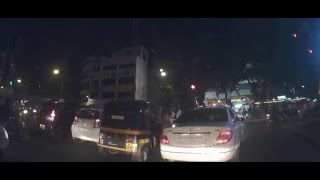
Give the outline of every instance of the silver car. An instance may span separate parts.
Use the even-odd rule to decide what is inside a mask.
[[[235,161],[239,161],[239,151],[241,142],[245,139],[245,130],[243,122],[244,118],[239,118],[232,109],[226,106],[218,106],[220,107],[204,108],[188,111],[182,114],[172,125],[172,127],[164,129],[161,138],[161,155],[163,159],[170,161],[209,161],[216,162]]]

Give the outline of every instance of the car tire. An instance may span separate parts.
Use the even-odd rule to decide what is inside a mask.
[[[0,149],[0,161],[4,159],[4,150],[2,149]]]
[[[137,162],[147,162],[149,159],[150,151],[149,153],[149,148],[145,147],[147,148],[141,148],[139,153],[136,159]]]
[[[23,143],[27,143],[28,142],[30,138],[30,134],[25,130],[23,130],[21,134],[21,142]]]
[[[99,148],[98,149],[97,153],[100,158],[104,161],[106,161],[110,160],[111,156],[111,154],[109,152]]]
[[[240,147],[238,147],[237,151],[236,149],[236,154],[235,155],[231,161],[232,162],[240,162]]]

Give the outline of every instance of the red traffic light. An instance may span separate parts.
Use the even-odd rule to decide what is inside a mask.
[[[195,85],[192,84],[191,87],[192,91],[193,90],[196,88]]]

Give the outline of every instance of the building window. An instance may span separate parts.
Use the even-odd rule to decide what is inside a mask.
[[[119,92],[118,95],[118,99],[134,99],[135,97],[135,96],[134,92]]]
[[[92,70],[92,72],[96,72],[100,71],[101,68],[99,67],[94,67]]]
[[[136,67],[135,66],[135,63],[126,63],[128,64],[123,64],[119,65],[119,69],[132,68]]]
[[[133,84],[135,80],[134,79],[136,78],[132,77],[126,77],[124,78],[119,78],[118,80],[118,84]]]
[[[107,65],[109,66],[105,66],[104,65],[103,70],[116,70],[117,69],[117,65]]]
[[[116,79],[115,78],[113,79],[103,79],[102,81],[102,85],[115,85],[116,83]]]
[[[90,96],[91,99],[98,99],[99,97],[99,93],[91,93]]]
[[[115,99],[115,93],[114,92],[110,92],[108,93],[102,93],[101,96],[102,99]]]
[[[91,87],[98,87],[99,85],[99,80],[95,80],[91,81]]]

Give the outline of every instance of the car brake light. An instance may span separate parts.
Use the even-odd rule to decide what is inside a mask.
[[[54,118],[55,116],[55,111],[53,110],[50,115],[52,115],[50,116]]]
[[[101,124],[100,119],[96,119],[94,122],[94,123],[93,127],[97,128],[98,126],[99,128]]]
[[[162,132],[161,137],[161,143],[164,144],[170,144],[169,139],[168,141],[167,133],[166,132]]]
[[[228,143],[231,139],[233,135],[233,132],[231,131],[221,131],[216,141],[215,140],[215,145],[218,145]]]

